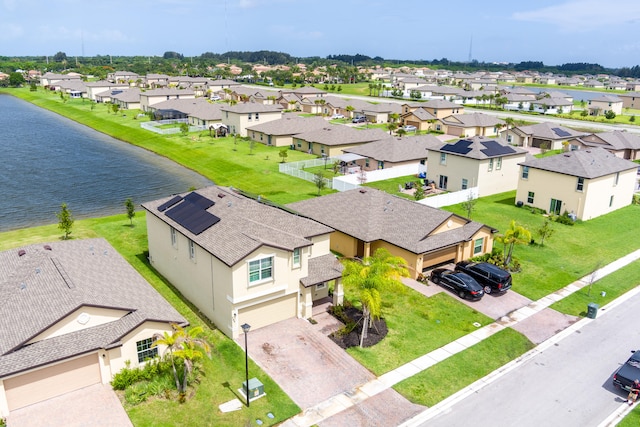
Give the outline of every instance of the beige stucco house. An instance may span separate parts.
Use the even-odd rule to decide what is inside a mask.
[[[622,114],[623,100],[617,96],[613,95],[602,95],[588,101],[588,105],[587,107],[590,115],[598,116],[599,115],[605,115],[609,111],[613,111],[617,115]]]
[[[387,136],[387,138],[350,148],[342,149],[346,153],[351,153],[360,157],[353,160],[360,169],[366,171],[385,169],[399,166],[412,165],[416,165],[416,173],[426,171],[426,165],[429,148],[441,147],[442,141],[431,135],[421,135],[419,136],[401,137]]]
[[[531,159],[521,163],[516,198],[516,202],[535,207],[554,214],[572,213],[579,219],[588,220],[631,204],[636,180],[637,164],[618,157],[601,148],[592,148],[563,153],[550,157]]]
[[[164,88],[159,89],[154,89],[145,91],[140,93],[140,110],[147,112],[151,106],[164,101],[175,99],[195,99],[195,92],[192,90],[186,89]]]
[[[401,115],[401,121],[403,125],[411,125],[416,127],[418,131],[426,131],[430,130],[435,127],[435,123],[438,121],[434,115],[430,113],[426,110],[422,108],[418,108],[410,111]]]
[[[497,135],[499,127],[503,126],[505,123],[503,120],[491,115],[480,113],[471,113],[469,114],[458,114],[445,117],[435,124],[436,131],[441,131],[447,134],[467,138],[475,136],[482,136]]]
[[[221,106],[222,115],[222,123],[227,126],[231,134],[237,134],[243,137],[247,136],[247,127],[279,119],[282,117],[282,106],[278,104],[274,105],[247,102],[238,104],[231,106]]]
[[[626,93],[616,95],[623,101],[623,108],[640,109],[640,92],[631,91]]]
[[[248,323],[253,328],[258,328],[289,318],[311,318],[313,302],[327,297],[329,282],[335,281],[333,297],[335,305],[342,303],[342,291],[340,281],[342,267],[330,250],[329,239],[331,228],[246,196],[237,190],[223,187],[211,186],[191,192],[146,203],[149,255],[150,263],[226,335],[233,338],[242,333],[241,324]]]
[[[282,118],[264,123],[254,125],[247,127],[247,136],[253,140],[269,146],[284,147],[291,147],[294,143],[294,135],[322,128],[328,126],[327,122],[324,118],[318,117],[303,117],[290,113],[285,113]]]
[[[7,416],[9,412],[90,385],[110,382],[113,376],[126,366],[137,367],[164,350],[152,347],[154,333],[172,332],[171,323],[187,326],[186,320],[144,280],[105,239],[94,239],[57,241],[45,244],[36,244],[0,252],[0,395],[0,418]]]
[[[569,140],[569,147],[573,150],[599,147],[605,149],[618,157],[629,160],[640,160],[640,135],[622,130],[613,131],[589,134]]]
[[[319,156],[323,156],[334,157],[342,154],[343,150],[367,143],[387,138],[388,133],[379,128],[367,129],[356,129],[347,126],[327,124],[326,126],[294,135],[294,149]]]
[[[477,186],[479,197],[513,190],[517,188],[518,179],[519,163],[525,160],[527,153],[523,148],[510,146],[505,140],[497,138],[473,137],[468,139],[461,139],[454,143],[447,143],[436,148],[429,149],[429,158],[427,172],[427,179],[434,182],[441,189],[452,191],[459,191]]]
[[[572,139],[586,135],[585,132],[578,131],[553,123],[543,122],[537,124],[522,126],[518,126],[508,129],[504,128],[500,133],[506,140],[509,144],[525,147],[534,147],[538,148],[545,147],[550,150],[556,150],[563,149],[563,144]]]
[[[289,204],[288,207],[327,226],[336,230],[331,236],[331,249],[347,257],[368,257],[381,247],[388,249],[392,254],[405,259],[414,278],[421,274],[423,270],[446,262],[459,261],[492,251],[494,229],[490,227],[439,209],[434,208],[372,188],[359,188]]]

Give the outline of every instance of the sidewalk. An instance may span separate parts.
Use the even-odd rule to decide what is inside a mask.
[[[300,414],[283,423],[282,427],[309,427],[358,404],[392,387],[398,383],[470,347],[504,329],[513,326],[588,285],[590,281],[595,281],[639,259],[640,253],[639,249],[597,270],[594,275],[588,275],[557,291],[508,314],[496,322],[481,328],[446,345],[395,369],[350,391],[336,395],[317,405],[306,409]],[[522,356],[419,414],[401,425],[403,427],[418,425],[451,406],[467,395],[505,374],[587,324],[591,319],[584,318],[550,338]],[[604,313],[639,292],[640,288],[636,288],[605,306],[600,308],[598,314]],[[627,412],[623,411],[618,416]]]

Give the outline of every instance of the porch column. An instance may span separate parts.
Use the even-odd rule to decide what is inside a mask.
[[[343,303],[344,294],[343,287],[341,282],[341,278],[336,278],[338,279],[335,279],[333,295],[333,305],[335,306],[342,305]]]
[[[371,246],[370,242],[364,242],[364,248],[363,258],[366,258],[371,256]]]
[[[309,318],[313,317],[312,308],[313,310],[313,297],[312,292],[313,286],[306,288],[302,288],[300,300],[301,308],[301,317],[305,319],[309,319]]]

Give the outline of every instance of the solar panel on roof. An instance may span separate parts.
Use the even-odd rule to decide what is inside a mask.
[[[448,144],[442,147],[441,150],[444,151],[464,155],[468,154],[471,150],[470,146],[472,143],[472,141],[466,140],[460,140],[453,144]]]
[[[195,192],[192,192],[183,198],[186,200],[191,202],[195,204],[203,209],[207,209],[215,204],[215,202]]]
[[[162,212],[182,200],[182,196],[176,196],[164,203],[157,207],[158,211]]]
[[[572,135],[568,132],[560,128],[556,127],[557,128],[551,128],[551,129],[556,135],[560,137],[565,137],[570,136]]]
[[[486,148],[479,150],[484,154],[489,157],[493,157],[508,154],[512,154],[516,151],[512,147],[503,145],[497,142],[492,140],[486,141],[481,141],[481,144]]]
[[[213,225],[220,221],[220,218],[208,212],[197,205],[186,200],[183,201],[183,202],[168,210],[165,214],[186,229],[195,235],[198,235]]]

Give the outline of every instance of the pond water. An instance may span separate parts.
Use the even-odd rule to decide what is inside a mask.
[[[138,209],[141,203],[185,191],[192,187],[201,187],[212,184],[208,179],[165,158],[115,139],[53,113],[11,96],[0,94],[0,148],[2,155],[0,163],[0,231],[57,223],[56,213],[60,211],[60,204],[66,203],[76,219],[126,213],[125,200],[131,196]]]

